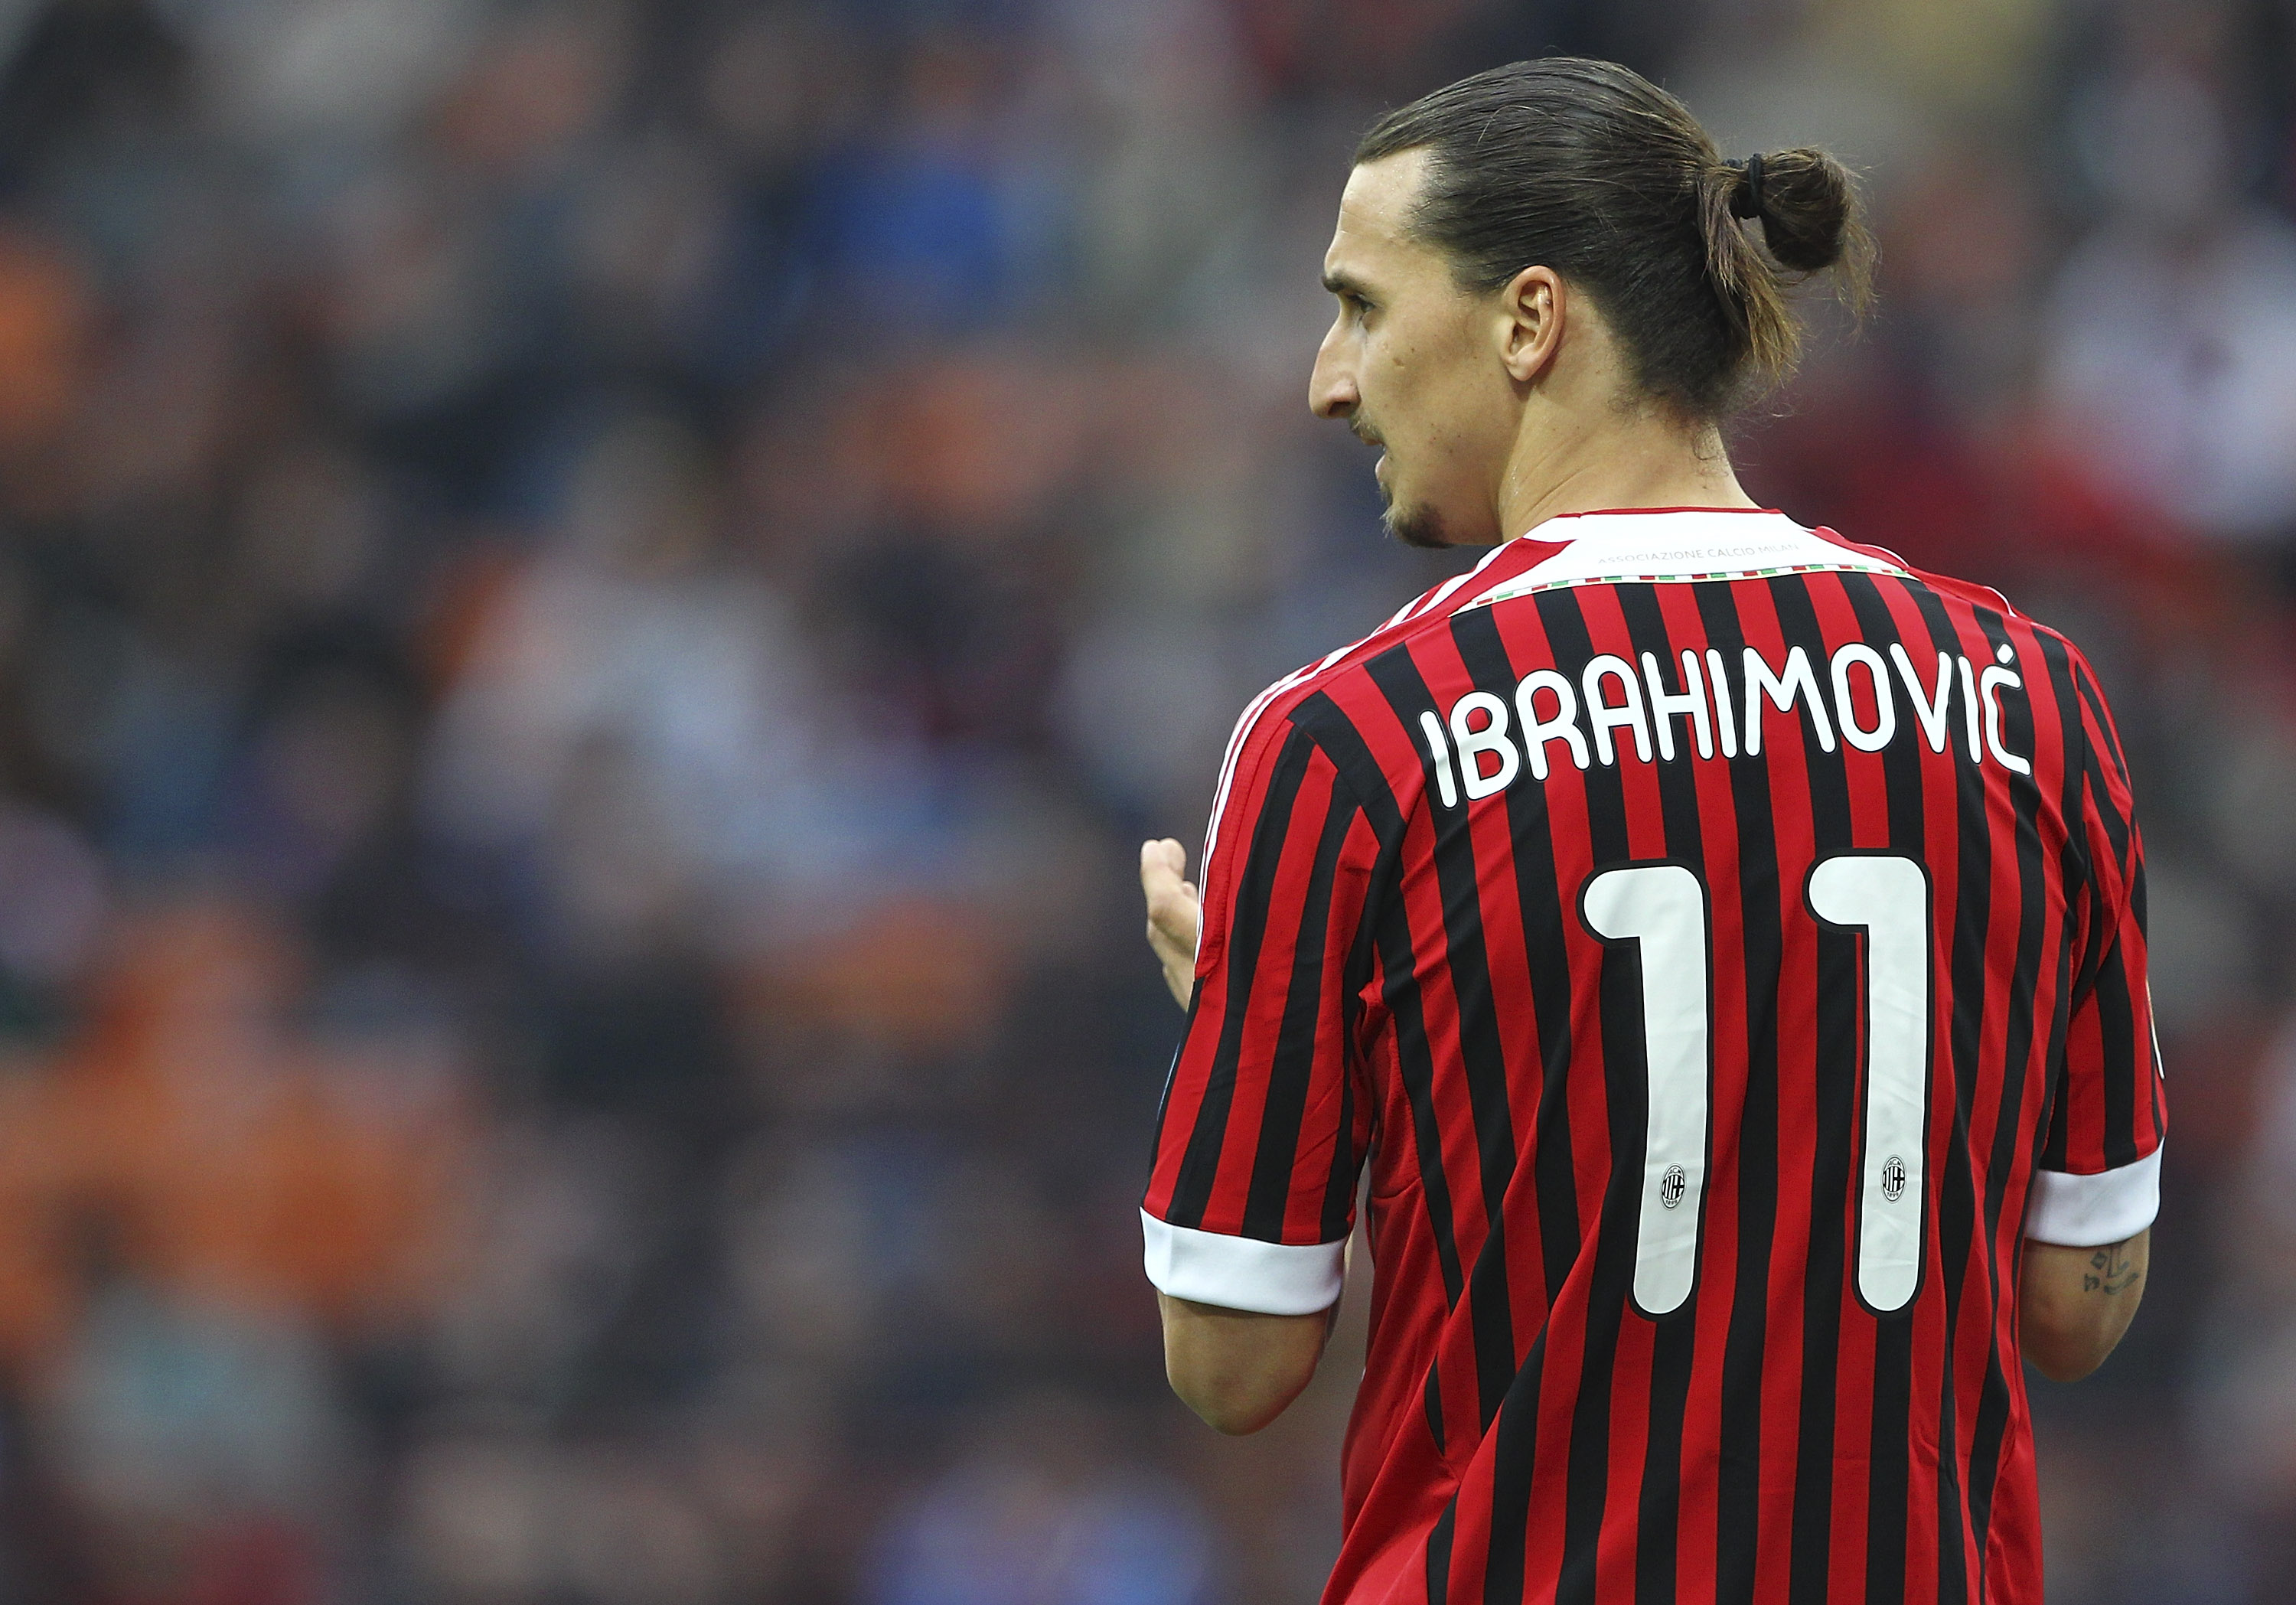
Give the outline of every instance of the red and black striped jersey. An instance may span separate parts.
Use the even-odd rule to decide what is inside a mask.
[[[1664,509],[1553,520],[1409,606],[1374,635],[1271,686],[1246,710],[1229,748],[1202,867],[1204,913],[1193,1002],[1163,1102],[1144,1214],[1150,1278],[1171,1295],[1241,1309],[1306,1314],[1332,1302],[1365,1171],[1374,1273],[1369,1358],[1343,1454],[1343,1548],[1325,1601],[2040,1601],[2039,1525],[2015,1311],[2021,1241],[2116,1242],[2151,1223],[2165,1114],[2146,989],[2142,855],[2119,740],[2091,671],[2076,649],[1986,589],[1933,576],[1775,512]]]

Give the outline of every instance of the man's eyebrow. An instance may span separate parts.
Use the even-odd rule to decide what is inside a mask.
[[[1336,296],[1350,296],[1363,299],[1370,299],[1367,289],[1362,283],[1343,271],[1326,271],[1322,277],[1322,287],[1327,291]]]

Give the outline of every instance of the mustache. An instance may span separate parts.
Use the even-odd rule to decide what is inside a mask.
[[[1360,441],[1368,446],[1383,446],[1383,441],[1372,426],[1359,418],[1350,417],[1347,422],[1347,427]]]

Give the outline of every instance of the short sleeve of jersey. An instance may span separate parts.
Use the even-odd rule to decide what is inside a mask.
[[[1329,757],[1306,731],[1284,719],[1247,732],[1217,807],[1202,874],[1203,913],[1193,1003],[1160,1113],[1152,1172],[1143,1207],[1148,1278],[1168,1295],[1233,1309],[1288,1314],[1320,1312],[1336,1300],[1371,1114],[1352,1044],[1357,1007],[1355,948],[1378,849],[1372,828]]]
[[[2064,1246],[2093,1246],[2123,1241],[2151,1224],[2158,1208],[2160,1154],[2166,1125],[2164,1090],[2147,979],[2144,853],[2131,807],[2128,772],[2108,711],[2087,667],[2076,657],[2074,666],[2083,728],[2082,832],[2090,869],[2088,938],[2080,962],[2049,1126],[2025,1219],[2027,1237]]]

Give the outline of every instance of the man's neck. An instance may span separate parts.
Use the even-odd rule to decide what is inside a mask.
[[[1496,507],[1502,538],[1515,537],[1561,514],[1625,508],[1751,508],[1759,505],[1741,487],[1714,429],[1686,430],[1669,418],[1649,414],[1625,422],[1607,419],[1599,430],[1578,435],[1546,433],[1520,439],[1502,479]]]

